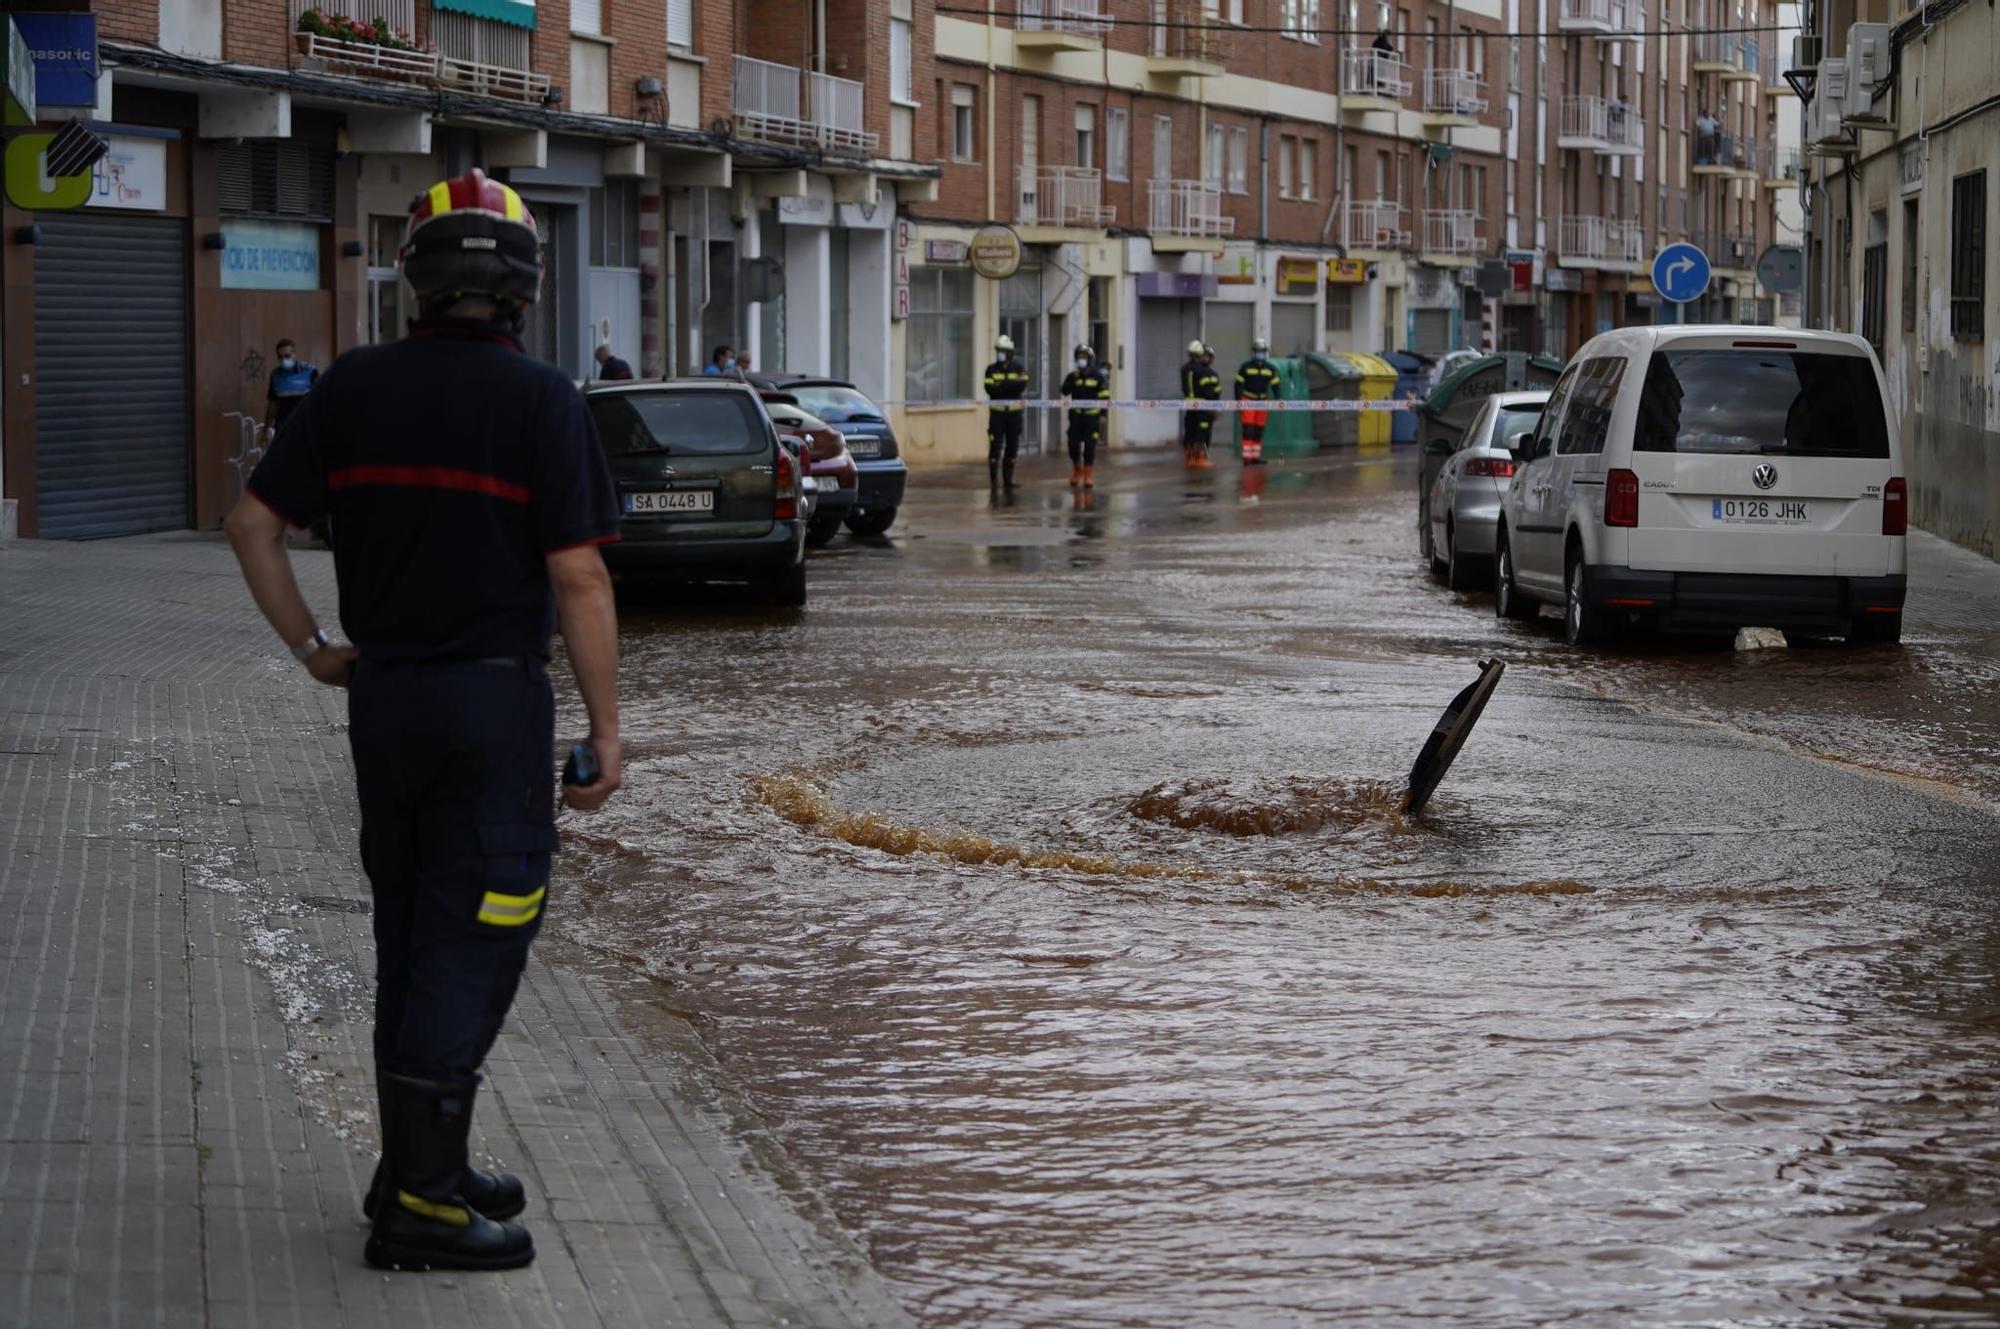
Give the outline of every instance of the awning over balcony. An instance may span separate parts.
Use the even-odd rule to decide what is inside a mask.
[[[432,0],[433,8],[501,22],[530,29],[536,28],[536,10],[533,0]]]

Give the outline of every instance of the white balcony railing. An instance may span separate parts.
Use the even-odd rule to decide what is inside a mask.
[[[1570,96],[1561,99],[1559,107],[1559,140],[1588,140],[1600,151],[1643,150],[1643,123],[1638,114],[1616,99],[1609,100],[1595,96]]]
[[[1580,259],[1598,263],[1639,264],[1645,259],[1646,239],[1643,227],[1636,222],[1593,216],[1570,216],[1558,218],[1558,254],[1565,259]]]
[[[1647,261],[1649,250],[1646,231],[1640,222],[1614,219],[1608,222],[1606,234],[1607,251],[1605,256],[1608,261],[1642,265]]]
[[[1017,219],[1020,224],[1100,229],[1115,222],[1115,209],[1102,204],[1102,175],[1097,169],[1071,166],[1048,166],[1039,168],[1017,167],[1020,189]]]
[[[432,10],[429,15],[430,50],[405,49],[400,42],[414,42],[416,0],[292,0],[288,7],[295,42],[302,56],[345,74],[430,82],[459,91],[532,103],[541,101],[552,85],[548,76],[531,70],[530,33],[525,29],[444,10]],[[299,24],[308,9],[326,18],[348,18],[368,25],[381,18],[400,43],[394,45],[300,31]]]
[[[1364,47],[1341,51],[1341,75],[1340,94],[1345,97],[1379,97],[1399,101],[1409,94],[1412,88],[1407,65],[1398,56]]]
[[[1692,61],[1698,67],[1707,67],[1724,72],[1727,78],[1730,72],[1741,71],[1755,73],[1758,69],[1758,43],[1754,40],[1746,40],[1740,34],[1723,32],[1698,32],[1692,38]]]
[[[861,82],[810,71],[807,76],[810,91],[811,123],[816,128],[818,141],[827,146],[847,148],[873,153],[879,142],[879,135],[864,128],[864,86]]]
[[[1484,83],[1470,71],[1457,69],[1429,69],[1424,74],[1424,108],[1427,113],[1437,115],[1476,116],[1484,114],[1488,108]]]
[[[733,58],[732,113],[738,133],[752,140],[874,152],[880,139],[878,134],[864,129],[864,89],[861,83],[737,54]]]
[[[1038,32],[1067,32],[1102,38],[1111,28],[1111,17],[1103,11],[1099,0],[1019,0],[1016,22],[1019,31]]]
[[[1149,229],[1153,234],[1219,238],[1234,234],[1235,219],[1224,214],[1222,206],[1223,194],[1220,188],[1202,181],[1174,179],[1148,181]]]
[[[1463,256],[1479,253],[1484,247],[1479,231],[1478,214],[1472,209],[1425,210],[1422,215],[1422,253]]]
[[[1766,144],[1765,152],[1764,176],[1765,180],[1796,182],[1801,180],[1803,175],[1801,154],[1798,149]]]
[[[1412,238],[1407,225],[1406,211],[1400,204],[1389,200],[1374,199],[1350,202],[1343,211],[1343,246],[1350,249],[1377,250],[1408,250]]]

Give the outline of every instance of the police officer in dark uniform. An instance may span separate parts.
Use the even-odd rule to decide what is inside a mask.
[[[1030,383],[1026,367],[1014,358],[1015,347],[1011,338],[1003,333],[996,340],[996,360],[985,369],[984,388],[989,400],[989,479],[991,487],[1013,490],[1015,466],[1022,435],[1024,411],[1023,399]]]
[[[1093,347],[1079,343],[1074,354],[1075,368],[1062,380],[1060,395],[1071,402],[1067,416],[1067,446],[1073,465],[1071,487],[1094,488],[1094,465],[1097,448],[1103,437],[1105,409],[1100,403],[1110,399],[1109,374],[1097,363]]]
[[[1221,380],[1212,363],[1212,351],[1197,338],[1187,346],[1189,358],[1181,368],[1181,382],[1184,399],[1191,401],[1215,401],[1221,398]],[[1205,469],[1209,467],[1208,453],[1215,413],[1211,411],[1189,410],[1183,413],[1184,464],[1189,469]]]
[[[551,632],[559,623],[587,712],[596,779],[564,786],[563,802],[589,811],[620,786],[614,603],[598,547],[619,534],[613,485],[581,397],[562,370],[524,355],[517,336],[541,282],[541,250],[533,218],[514,191],[474,170],[418,196],[398,259],[421,309],[407,339],[344,354],[287,422],[226,524],[257,606],[318,681],[349,688],[350,732],[362,820],[361,856],[373,893],[378,982],[375,1039],[384,1156],[364,1207],[374,1222],[365,1258],[380,1268],[505,1269],[533,1260],[532,1237],[510,1219],[526,1206],[521,1181],[469,1167],[468,1139],[480,1068],[503,1023],[544,912],[555,833]],[[332,513],[343,533],[334,555],[342,625],[354,646],[330,645],[299,591],[286,554],[284,529]]]
[[[295,343],[288,337],[277,342],[275,348],[277,361],[267,380],[266,426],[275,429],[281,427],[310,391],[320,375],[317,367],[298,358]]]
[[[1252,340],[1252,355],[1238,370],[1235,381],[1236,397],[1242,401],[1254,403],[1281,397],[1279,373],[1268,358],[1269,342],[1259,337]],[[1242,410],[1240,417],[1242,463],[1247,466],[1262,465],[1263,435],[1268,416],[1264,409]]]

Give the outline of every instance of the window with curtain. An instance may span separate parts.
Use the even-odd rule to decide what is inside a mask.
[[[1130,128],[1128,111],[1122,108],[1106,108],[1105,174],[1109,180],[1124,181],[1129,179]]]
[[[1298,198],[1308,201],[1314,199],[1315,161],[1317,154],[1317,139],[1300,139],[1297,175]]]
[[[1228,168],[1228,191],[1240,195],[1247,194],[1248,129],[1238,126],[1230,128]]]
[[[1096,106],[1080,103],[1074,108],[1075,146],[1074,164],[1079,167],[1089,168],[1096,166]]]
[[[1159,115],[1154,118],[1152,180],[1171,180],[1173,173],[1172,139],[1173,122],[1170,116]]]
[[[953,160],[967,162],[976,160],[976,89],[970,84],[953,84],[951,89],[950,152]]]
[[[1320,9],[1319,0],[1298,0],[1299,16],[1299,36],[1303,41],[1315,44],[1319,43]]]
[[[1227,146],[1227,128],[1220,123],[1211,123],[1208,128],[1206,155],[1204,165],[1204,181],[1211,187],[1220,190],[1223,186],[1225,177]]]
[[[904,104],[914,104],[912,73],[912,23],[906,12],[901,16],[892,16],[889,29],[890,46],[891,100]]]
[[[906,335],[906,400],[913,402],[969,401],[973,395],[975,335],[974,314],[974,275],[969,269],[921,267],[911,268],[910,309]]]
[[[1293,160],[1295,153],[1294,139],[1288,135],[1280,135],[1278,147],[1278,193],[1280,198],[1290,200],[1293,196]]]

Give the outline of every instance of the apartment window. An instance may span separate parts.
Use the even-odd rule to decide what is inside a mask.
[[[1300,0],[1280,0],[1280,32],[1283,37],[1289,39],[1296,39],[1299,27]]]
[[[1280,199],[1291,199],[1293,195],[1293,161],[1295,154],[1295,140],[1289,135],[1280,135],[1278,151],[1278,191]]]
[[[1439,39],[1440,23],[1436,18],[1427,18],[1425,24],[1425,69],[1436,70],[1439,66]]]
[[[1122,108],[1106,108],[1106,177],[1111,180],[1124,181],[1129,179],[1129,163],[1130,143],[1129,112]]]
[[[1227,189],[1233,194],[1242,195],[1247,194],[1247,144],[1248,130],[1239,126],[1230,128],[1228,160],[1228,176]]]
[[[954,83],[951,90],[950,131],[949,147],[952,160],[968,163],[977,159],[976,118],[976,89],[971,85]]]
[[[589,262],[592,267],[635,270],[639,268],[639,188],[636,180],[617,180],[587,190],[591,225]]]
[[[1358,183],[1358,151],[1353,145],[1345,147],[1340,178],[1337,182],[1336,191],[1339,196],[1350,201],[1354,198]]]
[[[1902,328],[1907,334],[1916,331],[1916,317],[1919,304],[1920,261],[1919,205],[1916,199],[1905,200],[1903,211],[1902,316]]]
[[[1984,335],[1983,319],[1985,292],[1986,172],[1976,171],[1953,179],[1950,245],[1950,331],[1956,340],[1982,340]]]
[[[1317,155],[1317,139],[1300,139],[1296,176],[1299,199],[1309,201],[1314,198],[1315,163]]]
[[[1212,122],[1208,128],[1207,147],[1204,165],[1204,181],[1212,188],[1221,189],[1224,183],[1227,148],[1227,131],[1225,126]]]
[[[1320,8],[1319,0],[1298,0],[1299,16],[1299,35],[1306,43],[1319,44]]]
[[[1074,143],[1075,149],[1074,164],[1080,167],[1090,168],[1096,164],[1096,106],[1080,103],[1074,109]]]
[[[889,29],[891,92],[892,101],[905,105],[915,105],[912,76],[912,36],[913,30],[908,0],[893,5]]]
[[[1351,332],[1353,328],[1353,302],[1354,286],[1347,284],[1329,284],[1325,291],[1325,330],[1329,332]]]
[[[1376,157],[1375,190],[1374,197],[1385,200],[1391,198],[1391,154],[1385,150],[1377,150]]]
[[[1154,118],[1152,179],[1166,181],[1173,177],[1173,161],[1172,140],[1173,122],[1170,116],[1156,114]]]
[[[602,0],[571,0],[570,17],[570,31],[588,34],[597,34],[601,32],[602,22]]]
[[[968,269],[921,267],[911,269],[905,398],[914,402],[959,401],[972,398],[974,339],[974,274]]]
[[[1870,242],[1863,250],[1863,283],[1862,336],[1876,349],[1878,357],[1883,353],[1886,316],[1888,248],[1887,237],[1887,212],[1876,209],[1870,216]]]
[[[667,37],[669,46],[676,49],[685,50],[692,48],[694,39],[694,25],[693,20],[694,0],[667,0]]]
[[[315,147],[289,140],[241,140],[219,144],[215,150],[218,210],[223,215],[266,217],[325,222],[332,220],[334,209],[334,155],[331,149]]]

